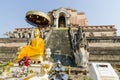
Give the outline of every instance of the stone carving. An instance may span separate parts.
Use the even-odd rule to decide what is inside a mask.
[[[19,38],[17,31],[16,34],[14,31],[13,35],[14,33],[15,38]]]
[[[61,8],[57,10],[58,11],[53,12],[54,21],[54,25],[56,25],[56,28],[64,26],[61,24],[59,27],[59,19],[62,13],[63,17],[64,16],[66,24],[64,25],[67,26],[67,24],[70,24],[70,19],[69,21],[70,15],[70,14],[65,8]]]
[[[15,35],[11,32],[7,32],[3,35],[5,35],[11,38],[15,38]]]
[[[89,35],[89,37],[94,37],[94,33],[92,32],[90,32]]]
[[[64,73],[65,70],[62,65],[60,61],[58,60],[55,67],[53,69],[54,73],[52,74],[50,74],[49,79],[52,80],[68,80],[68,75]]]
[[[4,35],[8,36],[10,38],[26,38],[30,39],[32,36],[32,32],[28,31],[26,32],[22,32],[19,31],[15,32],[6,32]]]
[[[28,38],[31,38],[32,36],[32,34],[30,33],[28,33]]]
[[[72,53],[73,53],[75,60],[76,65],[79,66],[83,67],[87,67],[89,55],[89,52],[87,51],[88,47],[88,44],[86,40],[85,34],[83,33],[81,28],[79,26],[77,33],[74,34],[69,26],[68,32],[70,44],[70,48]]]

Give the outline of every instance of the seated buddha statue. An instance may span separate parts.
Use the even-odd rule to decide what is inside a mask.
[[[16,59],[17,61],[22,59],[24,56],[25,58],[25,56],[30,58],[31,60],[36,61],[43,61],[44,57],[44,40],[41,38],[39,38],[40,34],[40,30],[37,28],[35,28],[34,31],[34,38],[27,44],[29,45],[24,46],[21,48],[19,50],[17,54]]]

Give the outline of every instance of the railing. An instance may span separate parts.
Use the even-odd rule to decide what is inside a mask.
[[[45,45],[47,45],[48,40],[53,30],[51,28],[50,31],[47,33],[45,38],[44,39]]]

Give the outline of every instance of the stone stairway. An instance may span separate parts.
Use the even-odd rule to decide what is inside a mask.
[[[69,50],[70,47],[68,38],[68,34],[67,30],[61,30],[57,29],[59,30],[53,30],[51,35],[50,36],[48,41],[46,45],[46,47],[52,48],[51,49],[53,54],[54,53],[59,52],[63,54],[69,54],[70,52],[70,48]]]
[[[71,57],[70,50],[70,46],[68,38],[68,29],[62,29],[64,30],[58,29],[53,29],[53,30],[50,36],[46,45],[46,47],[51,49],[53,60],[54,58],[54,61],[60,60],[61,61],[63,65],[74,65],[73,60]]]

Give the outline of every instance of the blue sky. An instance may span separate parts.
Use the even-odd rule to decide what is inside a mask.
[[[85,12],[88,22],[89,25],[115,25],[118,31],[117,32],[119,36],[120,34],[120,0],[1,0],[0,3],[0,33],[0,37],[4,37],[4,35],[2,35],[6,32],[15,30],[14,29],[14,28],[29,27],[33,27],[25,21],[25,15],[27,11],[33,10],[37,10],[42,11],[46,13],[51,10],[56,9],[61,7],[68,8],[76,9],[79,12]]]

